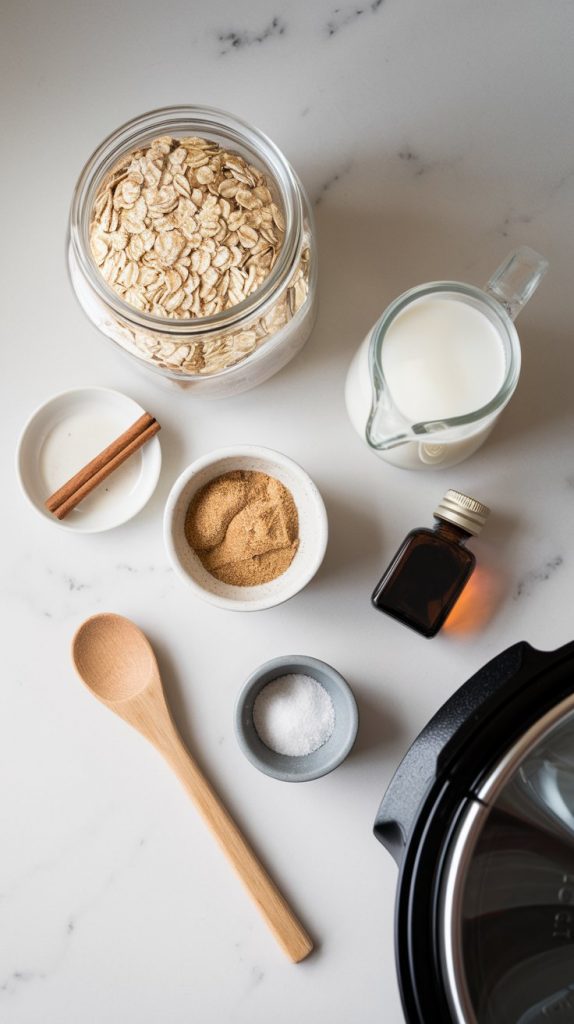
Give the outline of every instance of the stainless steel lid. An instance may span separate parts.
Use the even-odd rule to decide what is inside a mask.
[[[454,1021],[465,1024],[543,1024],[548,1020],[574,1022],[574,695],[570,696],[537,721],[503,758],[470,800],[451,844],[442,881],[440,927],[442,973]]]

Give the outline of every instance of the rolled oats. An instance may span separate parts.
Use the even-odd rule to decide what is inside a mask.
[[[118,295],[137,310],[168,321],[209,317],[233,308],[258,290],[274,267],[285,238],[285,222],[265,174],[245,161],[240,154],[227,151],[214,142],[197,136],[178,139],[163,136],[121,158],[101,184],[93,206],[90,228],[90,251],[101,274]],[[122,327],[130,348],[159,366],[189,374],[213,374],[245,358],[285,325],[304,303],[309,290],[309,244],[303,248],[298,266],[270,310],[245,327],[201,339],[166,340],[160,323],[156,331]]]

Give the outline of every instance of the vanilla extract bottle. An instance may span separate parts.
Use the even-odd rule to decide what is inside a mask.
[[[455,490],[449,490],[434,513],[436,524],[433,528],[417,528],[409,533],[374,590],[372,600],[373,606],[430,639],[437,634],[460,596],[476,565],[476,557],[465,545],[468,539],[479,534],[490,512],[488,507],[475,499]]]

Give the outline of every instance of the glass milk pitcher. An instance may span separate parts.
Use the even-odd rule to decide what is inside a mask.
[[[351,364],[346,381],[346,401],[348,413],[355,429],[379,457],[403,469],[447,468],[469,457],[484,441],[517,387],[521,361],[520,342],[513,321],[539,285],[549,263],[528,247],[522,247],[511,253],[482,290],[467,284],[455,282],[433,282],[406,291],[389,306],[362,343]]]

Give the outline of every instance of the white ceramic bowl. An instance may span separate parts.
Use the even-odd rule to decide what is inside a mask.
[[[239,611],[254,611],[269,608],[285,602],[305,587],[315,575],[323,560],[327,544],[328,530],[326,510],[319,491],[309,476],[298,464],[279,452],[262,447],[245,445],[218,449],[195,461],[177,479],[168,497],[164,517],[164,537],[169,557],[177,572],[199,597],[224,609]],[[184,530],[187,509],[195,493],[211,480],[223,474],[237,470],[248,470],[262,472],[276,478],[288,488],[292,495],[298,511],[299,523],[299,547],[291,565],[284,574],[265,584],[247,587],[233,586],[221,582],[208,572],[188,544]]]
[[[36,410],[25,425],[17,448],[16,465],[20,485],[29,502],[44,519],[66,530],[81,533],[94,533],[108,530],[129,520],[141,510],[154,492],[161,469],[161,448],[157,435],[135,453],[63,520],[59,520],[44,507],[44,500],[140,417],[146,411],[133,399],[117,391],[100,387],[85,387],[66,391],[54,396]]]

